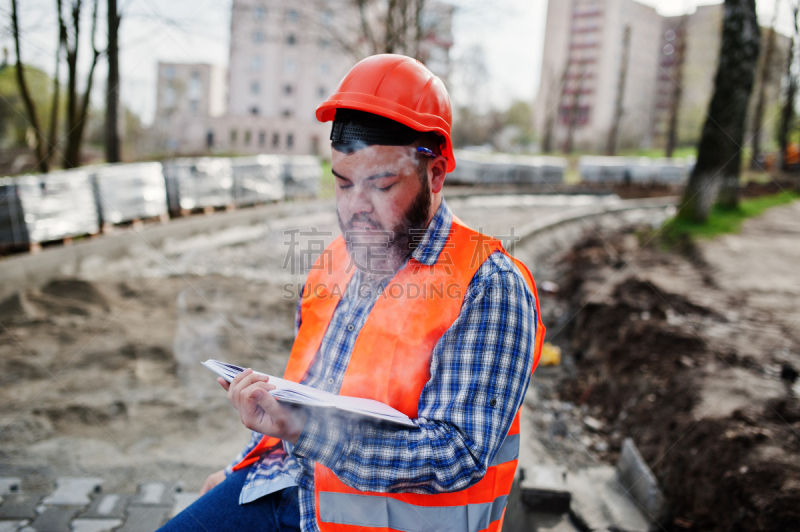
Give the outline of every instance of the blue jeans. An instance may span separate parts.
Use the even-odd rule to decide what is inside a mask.
[[[300,518],[297,486],[287,488],[242,505],[238,503],[241,490],[246,478],[249,467],[229,475],[224,481],[208,492],[163,526],[158,532],[216,532],[233,531],[300,532]]]

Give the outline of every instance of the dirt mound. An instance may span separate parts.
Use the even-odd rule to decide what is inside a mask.
[[[82,302],[92,306],[96,306],[106,310],[110,309],[108,301],[92,283],[78,279],[61,279],[51,281],[41,289],[41,293],[63,299]]]
[[[589,409],[602,423],[597,435],[607,442],[606,460],[615,461],[624,437],[631,436],[664,487],[672,513],[665,530],[785,531],[795,528],[800,520],[800,401],[791,391],[792,381],[797,378],[794,366],[767,355],[759,361],[738,359],[722,341],[755,326],[731,315],[725,301],[736,301],[737,294],[724,294],[725,287],[706,280],[713,275],[704,263],[658,249],[639,247],[632,231],[605,238],[596,235],[583,241],[564,257],[560,297],[569,302],[569,315],[576,316],[564,331],[570,339],[568,357],[575,361],[575,371],[560,382],[559,397]],[[729,386],[715,375],[742,375],[730,383],[730,393],[755,382],[778,392],[779,398],[753,395],[744,408],[705,416],[698,414],[710,395],[708,387]],[[677,279],[666,278],[662,284],[677,287],[671,293],[654,281],[655,272],[690,272]],[[696,303],[699,293],[715,304],[703,305]],[[768,353],[773,344],[762,347]]]

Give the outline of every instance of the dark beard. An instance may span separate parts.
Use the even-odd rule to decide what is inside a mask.
[[[422,188],[405,212],[402,220],[391,230],[386,230],[382,225],[365,214],[355,214],[346,225],[337,213],[340,228],[344,236],[348,252],[358,268],[371,276],[384,276],[393,274],[407,256],[414,250],[421,239],[428,222],[431,206],[431,190],[427,179],[421,180]],[[354,245],[348,235],[357,237],[369,234],[368,245]],[[369,223],[374,229],[365,231],[353,227],[354,222]]]

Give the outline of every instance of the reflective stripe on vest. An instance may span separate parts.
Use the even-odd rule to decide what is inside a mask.
[[[478,269],[494,251],[503,251],[501,243],[468,228],[455,217],[450,234],[436,264],[428,267],[411,258],[383,290],[391,297],[378,297],[355,342],[339,394],[379,400],[416,419],[420,394],[430,378],[430,359],[435,345],[458,317],[470,283]],[[508,433],[482,479],[467,489],[455,492],[429,494],[361,492],[342,483],[332,470],[316,463],[314,475],[317,522],[322,532],[354,532],[358,530],[420,532],[445,530],[479,532],[500,530],[506,501],[514,478],[519,450],[519,415],[518,411]],[[336,308],[353,273],[344,241],[340,236],[322,254],[308,276],[301,305],[301,325],[294,343],[284,378],[300,383],[315,358]],[[538,363],[545,330],[541,322],[536,288],[530,273],[523,264],[509,256],[517,266],[536,299],[537,333],[534,344],[534,369]],[[428,297],[410,297],[409,286],[427,288]],[[437,283],[445,283],[447,290],[436,290]]]
[[[499,495],[493,502],[450,506],[420,506],[389,498],[340,493],[324,492],[319,495],[320,506],[319,519],[322,523],[329,523],[372,528],[399,530],[406,532],[478,532],[489,529],[491,523],[501,519],[509,495]]]

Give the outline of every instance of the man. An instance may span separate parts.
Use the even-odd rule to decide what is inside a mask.
[[[202,498],[166,525],[163,530],[291,530],[344,532],[354,530],[459,531],[499,530],[516,466],[519,441],[519,409],[544,338],[533,281],[526,268],[505,253],[497,241],[469,229],[452,214],[441,194],[445,175],[456,166],[450,139],[451,108],[443,83],[418,62],[404,56],[384,54],[361,60],[342,81],[335,94],[316,110],[320,121],[332,121],[332,168],[336,181],[336,203],[342,235],[324,252],[308,276],[298,308],[296,337],[284,378],[335,393],[377,399],[407,414],[418,428],[405,429],[282,406],[268,392],[273,388],[265,377],[246,370],[230,384],[220,380],[244,425],[254,431],[250,444],[229,467],[208,477]]]

